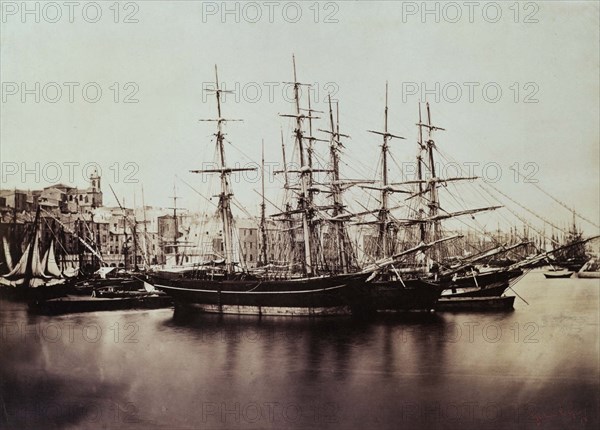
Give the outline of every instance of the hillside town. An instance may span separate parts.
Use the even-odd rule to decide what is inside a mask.
[[[222,233],[215,230],[215,218],[210,214],[193,213],[175,208],[168,208],[145,206],[133,208],[104,206],[101,177],[95,172],[90,175],[88,187],[80,188],[59,183],[39,190],[8,189],[0,190],[0,237],[6,238],[13,255],[18,256],[23,252],[26,233],[34,220],[36,210],[40,208],[42,249],[46,248],[53,237],[58,245],[56,250],[57,258],[83,270],[87,265],[90,270],[99,266],[97,257],[77,239],[81,237],[102,256],[103,262],[109,267],[138,268],[159,265],[184,264],[190,262],[207,261],[222,258]],[[244,259],[249,267],[256,267],[258,261],[259,243],[257,221],[250,219],[236,218],[236,224]],[[270,233],[271,240],[276,240],[274,229]],[[270,255],[269,259],[274,259],[276,255]]]

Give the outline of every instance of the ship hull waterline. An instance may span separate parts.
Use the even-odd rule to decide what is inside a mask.
[[[193,310],[204,313],[301,316],[317,316],[358,314],[369,311],[364,305],[370,286],[366,281],[370,274],[367,273],[316,278],[281,280],[231,280],[173,279],[154,278],[154,287],[163,291],[173,298],[176,310]]]
[[[170,297],[155,295],[149,295],[144,297],[134,297],[96,298],[92,297],[70,296],[34,303],[30,303],[29,308],[33,312],[41,314],[50,315],[90,312],[149,309],[157,309],[169,307],[173,304]]]

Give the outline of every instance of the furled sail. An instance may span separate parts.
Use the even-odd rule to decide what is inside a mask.
[[[44,272],[44,267],[40,258],[40,249],[39,245],[40,239],[40,235],[39,230],[35,237],[33,245],[33,253],[32,258],[30,263],[31,265],[31,276],[34,278],[48,278]]]
[[[151,292],[152,293],[157,292],[157,291],[153,285],[149,283],[144,281],[144,287],[147,292]]]
[[[31,244],[28,244],[20,259],[14,267],[5,277],[8,278],[12,278],[24,276],[26,272],[28,258],[30,251]]]
[[[48,248],[44,254],[41,260],[41,267],[44,269],[42,269],[45,273],[45,268],[47,267],[48,257],[49,252],[50,248]]]
[[[62,274],[56,260],[56,256],[55,252],[54,241],[51,241],[47,253],[47,259],[46,263],[45,268],[46,273],[54,277],[61,277]]]
[[[3,245],[3,250],[5,258],[6,265],[9,272],[14,268],[14,264],[13,263],[9,245],[5,236],[2,237]]]

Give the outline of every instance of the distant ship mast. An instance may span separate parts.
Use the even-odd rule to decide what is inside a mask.
[[[179,226],[177,210],[177,199],[179,198],[176,193],[176,186],[174,183],[173,188],[173,195],[171,198],[173,201],[173,207],[170,209],[173,209],[174,228],[173,235],[173,250],[175,258],[175,265],[179,265],[179,251],[178,240]]]
[[[260,253],[262,260],[263,265],[268,264],[267,249],[266,215],[265,190],[265,169],[264,146],[264,140],[262,141],[261,156],[261,194],[262,198],[260,206],[261,213],[259,230],[261,235],[261,248]]]

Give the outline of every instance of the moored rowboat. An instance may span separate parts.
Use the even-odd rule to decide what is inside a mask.
[[[515,297],[513,296],[506,296],[504,297],[466,297],[444,298],[439,299],[436,305],[436,311],[501,311],[512,310],[513,308]]]

